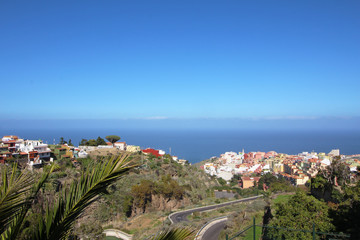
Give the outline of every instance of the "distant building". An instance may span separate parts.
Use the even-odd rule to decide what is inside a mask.
[[[296,175],[292,175],[285,173],[281,173],[280,176],[281,176],[285,179],[289,181],[294,185],[297,186],[301,185],[305,185],[306,183],[309,179],[309,177],[303,174]]]
[[[127,147],[126,142],[116,142],[115,141],[114,146],[120,150],[125,151],[127,150]]]
[[[243,188],[244,189],[249,188],[254,186],[254,184],[259,182],[260,178],[261,177],[241,177],[241,179],[239,181],[239,187]]]
[[[183,159],[179,159],[177,162],[182,165],[190,164],[189,163],[187,160]]]
[[[1,139],[0,150],[0,162],[5,163],[5,161],[12,159],[19,161],[23,161],[27,162],[30,166],[42,164],[42,160],[50,160],[50,156],[51,150],[49,149],[47,144],[45,144],[40,140],[25,140],[13,135],[5,136]]]
[[[44,144],[42,141],[36,140],[25,140],[15,144],[17,150],[21,152],[35,152],[39,153],[37,154],[41,160],[50,160],[51,149],[48,146],[48,144]]]
[[[141,151],[140,146],[131,145],[127,145],[126,150],[126,151],[131,152],[137,152]]]
[[[328,155],[332,157],[339,156],[340,156],[340,150],[338,149],[334,149],[330,151]]]
[[[161,157],[162,156],[159,152],[159,150],[151,149],[152,148],[148,148],[141,151],[146,154],[151,154],[157,157]]]
[[[255,153],[254,159],[255,158],[257,160],[263,159],[265,155],[265,152],[259,152]]]
[[[224,171],[218,171],[217,176],[218,177],[223,179],[228,182],[232,179],[233,175],[233,173],[232,172]]]

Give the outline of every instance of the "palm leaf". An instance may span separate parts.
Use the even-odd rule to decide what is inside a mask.
[[[106,188],[120,178],[136,165],[131,163],[128,157],[130,153],[126,153],[118,157],[113,157],[105,163],[99,163],[92,168],[88,168],[81,176],[80,181],[75,181],[70,185],[69,189],[64,189],[61,194],[56,204],[52,208],[48,207],[45,218],[39,225],[32,238],[33,239],[66,239],[70,234],[74,224],[75,220],[81,216],[85,209],[101,196],[106,193]]]
[[[154,236],[151,240],[180,240],[191,239],[189,238],[193,235],[194,231],[187,228],[173,228],[175,229],[171,229],[163,231]]]
[[[28,194],[31,190],[34,183],[34,179],[31,174],[27,171],[22,171],[18,176],[16,173],[17,169],[17,165],[15,163],[10,174],[6,167],[2,172],[2,180],[0,192],[0,235],[4,233],[4,232],[12,223],[16,214],[18,214],[27,203],[26,199]]]
[[[11,222],[11,224],[7,229],[2,236],[2,239],[11,240],[15,240],[20,232],[23,222],[28,211],[31,207],[34,199],[37,194],[48,178],[49,176],[54,170],[56,166],[53,163],[48,170],[45,170],[38,181],[32,185],[30,192],[23,201],[23,205],[21,209],[18,213],[16,213]]]

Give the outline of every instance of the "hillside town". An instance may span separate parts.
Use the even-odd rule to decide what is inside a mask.
[[[314,152],[303,152],[296,155],[290,155],[283,153],[278,153],[274,151],[264,152],[252,152],[246,153],[243,151],[238,153],[234,152],[227,152],[219,156],[221,157],[214,157],[210,159],[210,162],[205,163],[202,168],[207,174],[221,178],[229,182],[233,177],[234,175],[238,174],[242,176],[239,182],[240,187],[245,188],[249,188],[259,181],[261,175],[267,173],[271,173],[279,178],[283,178],[289,181],[295,186],[304,185],[322,169],[323,169],[330,165],[334,158],[339,158],[349,167],[350,171],[355,173],[360,165],[360,155],[350,155],[352,156],[341,155],[339,149],[334,149],[327,154],[323,152],[318,153]]]
[[[4,164],[8,162],[15,161],[22,166],[31,168],[35,167],[37,168],[42,167],[43,164],[47,162],[53,162],[54,160],[69,159],[75,162],[79,158],[85,158],[89,156],[89,154],[102,151],[107,149],[112,150],[132,152],[141,152],[146,155],[153,155],[156,157],[161,157],[165,155],[165,151],[150,148],[142,149],[138,146],[134,145],[127,145],[126,142],[105,142],[102,138],[102,145],[90,146],[86,145],[74,146],[71,144],[66,143],[54,144],[49,144],[45,143],[41,140],[33,140],[23,139],[13,135],[6,136],[3,136],[0,142],[0,163]],[[183,165],[188,163],[187,160],[180,159],[176,156],[172,156],[173,160]]]

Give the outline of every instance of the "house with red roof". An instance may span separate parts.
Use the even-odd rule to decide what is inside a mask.
[[[159,150],[151,149],[152,148],[148,148],[141,151],[146,154],[151,154],[157,157],[160,157],[164,155],[162,154],[160,154]]]

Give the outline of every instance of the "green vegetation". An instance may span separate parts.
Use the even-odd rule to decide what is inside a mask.
[[[253,240],[254,238],[254,233],[253,229],[249,229],[249,230],[245,232],[245,236],[242,238],[245,240]],[[259,239],[262,235],[262,229],[260,227],[256,227],[255,230],[255,239]],[[262,214],[258,213],[260,214],[255,214],[255,224],[257,224],[261,223],[262,219]]]
[[[264,239],[312,239],[313,225],[316,232],[326,232],[350,234],[350,239],[360,239],[360,235],[358,231],[360,224],[358,220],[360,217],[360,189],[359,174],[355,174],[351,179],[349,169],[344,163],[337,159],[329,166],[319,172],[317,176],[310,181],[308,193],[298,188],[295,195],[280,195],[272,200],[272,192],[278,192],[294,191],[295,188],[283,180],[278,179],[270,174],[263,175],[260,180],[257,188],[261,189],[266,185],[269,189],[264,194],[265,204],[262,211],[258,210],[255,214],[257,224],[260,224],[291,229],[307,230],[311,232],[295,231],[288,231],[283,229],[263,228],[263,232],[260,233],[261,228],[256,227],[257,237]],[[221,239],[225,239],[225,232],[231,236],[248,226],[253,225],[249,218],[250,214],[239,208],[239,212],[230,215],[230,220],[234,223],[228,222],[227,230],[222,232]],[[253,230],[249,229],[238,239],[252,239]],[[317,235],[316,239],[323,238],[323,236]],[[229,187],[225,185],[220,187],[223,188]]]
[[[203,172],[192,166],[188,165],[184,166],[172,160],[170,155],[166,155],[158,158],[151,155],[144,155],[141,153],[135,153],[130,156],[134,161],[139,162],[139,166],[131,170],[127,176],[117,181],[106,190],[111,194],[105,195],[97,202],[91,212],[86,214],[86,221],[92,225],[106,226],[111,225],[117,229],[125,229],[135,234],[133,238],[142,239],[158,232],[168,227],[167,217],[170,212],[176,209],[189,207],[199,203],[210,204],[214,203],[213,193],[210,189],[218,184],[216,180],[212,179]],[[78,159],[79,167],[73,167],[74,170],[91,168],[91,163],[95,160],[87,159]]]
[[[60,144],[61,145],[66,143],[66,140],[65,142],[63,137],[60,137],[59,145]]]
[[[63,139],[65,138],[61,137],[60,138],[59,144],[61,145],[66,144],[70,145],[68,146],[73,146],[71,139],[70,138],[68,142]]]
[[[340,232],[351,234],[352,239],[360,239],[356,229],[360,229],[358,221],[360,214],[360,184],[354,180],[358,177],[349,178],[348,167],[339,161],[334,161],[331,166],[321,171],[309,184],[309,193],[297,191],[296,195],[280,195],[273,199],[274,193],[294,192],[298,189],[285,181],[270,174],[263,175],[256,186],[246,189],[239,188],[237,184],[242,175],[235,175],[228,184],[223,180],[208,176],[201,170],[189,165],[184,166],[172,160],[170,154],[159,157],[137,153],[127,156],[127,162],[138,163],[135,168],[130,167],[118,176],[112,175],[109,165],[114,166],[116,160],[104,160],[101,151],[95,160],[90,158],[80,159],[74,162],[67,158],[58,158],[52,168],[44,167],[43,172],[36,170],[32,173],[2,166],[8,172],[2,173],[1,183],[3,187],[0,197],[0,235],[10,234],[8,239],[58,239],[70,237],[80,237],[84,239],[101,239],[103,228],[109,226],[134,234],[134,239],[143,239],[169,228],[168,214],[177,209],[186,209],[191,207],[219,203],[227,200],[214,198],[214,190],[235,192],[235,198],[239,198],[263,194],[264,198],[244,204],[229,206],[209,212],[195,213],[189,217],[192,226],[199,227],[211,218],[227,215],[229,219],[227,228],[221,235],[224,239],[226,233],[231,236],[245,227],[251,225],[254,216],[258,224],[311,230],[314,222],[317,231],[330,232]],[[291,232],[269,229],[262,232],[261,228],[256,228],[257,236],[265,238],[305,239],[310,238],[311,234],[300,232]],[[11,194],[19,194],[20,203],[1,204],[1,200],[6,198],[7,190],[15,183]],[[85,144],[104,144],[104,140],[99,137],[91,140],[82,139]],[[60,156],[66,152],[66,148],[54,147]],[[249,240],[252,236],[252,231],[248,231],[242,237]],[[13,217],[12,213],[22,216],[21,220]],[[20,183],[26,184],[23,191]],[[190,224],[185,222],[179,225],[183,226]],[[86,197],[90,190],[93,195]],[[105,180],[105,175],[109,177],[109,181]],[[14,204],[15,208],[8,208]],[[168,234],[165,230],[164,237]],[[121,177],[126,173],[126,177]]]
[[[10,173],[5,169],[2,173],[2,178],[0,196],[0,233],[3,239],[68,239],[73,233],[74,223],[95,200],[100,196],[106,194],[105,188],[126,174],[130,169],[134,167],[127,158],[127,154],[121,157],[112,158],[103,164],[99,163],[94,165],[91,169],[81,174],[80,178],[61,190],[58,194],[54,202],[44,201],[43,216],[36,214],[27,214],[34,203],[33,201],[49,176],[55,169],[55,164],[50,168],[45,170],[37,182],[35,179],[35,175],[25,170],[19,173],[17,172],[15,166]],[[33,224],[25,224],[27,221]]]
[[[104,139],[103,139],[99,136],[96,140],[94,139],[86,140],[88,139],[82,139],[80,143],[78,144],[81,146],[92,146],[107,145]]]
[[[115,135],[108,135],[110,136],[106,136],[106,139],[113,144],[121,139],[119,136]]]
[[[328,202],[330,214],[332,221],[336,228],[336,231],[351,234],[351,238],[356,239],[360,239],[360,234],[358,230],[360,228],[360,224],[358,220],[360,216],[360,188],[359,175],[357,174],[354,178],[350,179],[349,168],[338,159],[332,162],[330,166],[319,172],[317,176],[311,180],[311,194],[321,200]]]
[[[276,211],[273,218],[270,222],[269,226],[279,226],[294,229],[299,229],[312,231],[314,223],[315,225],[315,230],[319,232],[330,232],[335,230],[334,226],[331,222],[328,211],[329,209],[326,203],[322,202],[311,196],[307,196],[304,192],[300,191],[291,197],[287,203],[276,203]],[[267,231],[266,237],[270,239],[312,239],[312,233],[299,231],[289,231],[281,229],[268,228]]]
[[[321,170],[315,178],[311,179],[310,186],[310,193],[306,196],[305,192],[298,191],[295,196],[282,196],[274,200],[275,206],[273,213],[274,215],[269,224],[271,226],[279,226],[288,228],[308,230],[312,232],[312,224],[315,224],[315,231],[341,233],[350,234],[351,239],[359,239],[360,235],[358,231],[360,225],[358,220],[360,216],[360,183],[357,176],[351,179],[348,167],[338,159],[332,162],[330,166]],[[265,232],[265,235],[271,239],[276,238],[295,239],[312,239],[312,233],[299,232],[270,229]]]
[[[119,240],[121,239],[111,236],[106,236],[105,240]]]
[[[124,210],[129,212],[129,203],[134,201],[132,196],[127,195],[117,189],[127,177],[136,178],[143,167],[134,168],[137,157],[126,154],[121,157],[106,160],[94,161],[90,159],[79,159],[79,165],[68,165],[67,160],[59,161],[50,167],[45,166],[43,173],[39,172],[20,171],[15,167],[11,169],[4,165],[0,166],[5,171],[2,171],[0,198],[0,235],[5,239],[74,239],[78,238],[87,239],[104,239],[102,225],[112,226],[99,221],[99,219],[115,219],[120,212],[116,212],[118,206],[107,205],[110,199],[115,199],[109,193],[118,193],[115,195],[122,197]],[[193,234],[193,231],[186,228],[180,228],[170,229],[157,219],[152,219],[149,230],[157,232],[144,236],[154,235],[153,239],[186,239]],[[155,184],[155,188],[150,190],[175,200],[184,194],[184,189],[169,175],[165,175]],[[137,229],[131,228],[128,232],[135,234],[147,234]],[[126,173],[130,173],[126,178],[122,178]],[[119,229],[126,229],[120,227],[114,226]],[[92,222],[93,218],[97,220]]]
[[[225,239],[226,234],[229,236],[233,236],[235,233],[240,231],[246,227],[253,224],[253,217],[255,217],[257,224],[261,223],[264,209],[265,205],[266,207],[266,202],[262,199],[258,199],[247,203],[242,203],[236,205],[238,209],[236,211],[225,214],[226,213],[222,214],[228,216],[227,227],[226,229],[222,231],[220,235],[220,239]],[[247,231],[241,235],[239,239],[243,238],[250,239],[252,235],[252,231]],[[261,236],[261,229],[257,230],[257,236]]]
[[[292,195],[278,195],[277,197],[273,199],[273,203],[276,204],[280,203],[284,203],[288,202],[288,201]]]
[[[104,139],[103,139],[99,136],[96,140],[96,142],[97,146],[102,145],[107,145]]]
[[[257,185],[258,185],[258,188],[262,190],[264,188],[264,184],[270,191],[275,192],[294,192],[296,189],[297,188],[289,183],[291,182],[289,182],[284,179],[279,179],[272,174],[271,173],[267,173],[263,175],[262,175]]]

